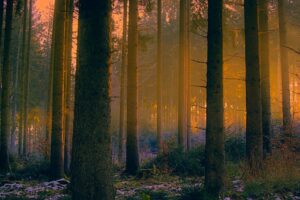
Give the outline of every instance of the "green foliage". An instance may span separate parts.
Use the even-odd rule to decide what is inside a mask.
[[[183,188],[181,195],[179,199],[180,200],[200,200],[205,199],[205,193],[203,188],[199,186],[195,186],[193,187],[189,187]]]
[[[128,198],[127,200],[169,200],[168,195],[168,193],[164,191],[156,191],[146,190],[142,190],[138,192],[136,196]]]
[[[226,139],[225,144],[225,156],[227,161],[231,161],[232,162],[237,163],[245,159],[246,152],[245,145],[246,147],[246,143],[244,137],[240,136],[236,136],[234,137],[230,137]]]
[[[171,152],[164,153],[160,155],[154,160],[148,163],[144,166],[144,168],[149,169],[154,169],[162,173],[171,173],[176,175],[197,176],[203,176],[204,174],[204,149],[203,147],[199,147],[188,152],[184,152],[182,149],[178,148],[175,149],[170,151]]]
[[[18,166],[13,170],[15,170],[15,174],[16,178],[27,178],[42,179],[46,179],[48,178],[49,170],[49,162],[44,160],[39,160],[32,158],[30,159],[25,161],[21,160],[17,160],[15,165]]]

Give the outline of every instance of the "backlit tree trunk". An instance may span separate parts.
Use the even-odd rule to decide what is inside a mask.
[[[162,2],[161,0],[157,0],[157,77],[156,75],[157,81],[157,140],[158,150],[161,151],[162,151],[162,94],[161,96],[162,90],[161,82],[162,78],[162,59],[161,61],[162,49],[161,37],[162,35],[162,21],[161,17],[162,7]]]

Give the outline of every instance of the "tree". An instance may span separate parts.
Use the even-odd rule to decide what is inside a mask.
[[[223,28],[222,24],[223,0],[209,0],[208,5],[208,39],[207,84],[207,108],[206,137],[205,156],[206,154],[205,179],[205,187],[207,192],[212,199],[217,199],[224,186],[224,135],[224,119],[223,96]]]
[[[261,89],[262,111],[262,118],[263,140],[263,148],[264,156],[270,154],[272,149],[271,142],[271,114],[270,91],[270,76],[269,53],[269,41],[268,18],[268,0],[261,0],[258,2],[259,20],[259,48],[260,61],[261,71]]]
[[[245,28],[246,67],[246,108],[247,112],[246,129],[246,149],[247,159],[249,166],[250,170],[255,174],[261,169],[263,154],[263,146],[262,123],[261,93],[260,71],[259,50],[258,23],[257,0],[245,0]]]
[[[67,0],[66,20],[65,35],[65,63],[66,67],[65,74],[65,138],[64,159],[64,164],[65,172],[69,172],[70,169],[71,153],[72,121],[72,101],[71,103],[72,88],[71,84],[72,84],[71,78],[72,68],[72,43],[73,23],[73,19],[74,1],[72,0]]]
[[[119,127],[119,147],[118,158],[120,163],[122,163],[124,158],[124,153],[123,153],[125,141],[124,123],[125,111],[125,78],[127,59],[126,60],[127,52],[127,44],[126,46],[127,38],[127,19],[128,13],[127,15],[128,5],[127,0],[123,0],[123,24],[122,43],[122,62],[121,66],[120,85],[120,108]]]
[[[187,9],[186,16],[186,61],[186,96],[187,100],[186,105],[186,110],[187,124],[186,143],[187,150],[188,152],[191,148],[191,74],[190,55],[190,14],[191,4],[190,0],[187,0],[187,5],[186,11]]]
[[[179,79],[178,86],[178,145],[180,148],[184,148],[184,138],[186,130],[185,107],[186,103],[185,98],[185,73],[186,60],[185,62],[186,54],[186,4],[186,0],[180,0],[180,18],[179,39],[179,66],[178,81]]]
[[[110,200],[114,199],[112,169],[111,145],[110,124],[110,72],[111,58],[110,60],[111,50],[110,46],[111,38],[111,0],[79,0],[79,7],[78,54],[78,67],[76,75],[75,92],[75,112],[71,172],[71,181],[72,199],[77,200],[85,199],[94,200]]]
[[[135,174],[139,167],[139,159],[137,133],[137,73],[137,49],[138,35],[137,31],[138,11],[138,0],[129,0],[129,24],[128,47],[128,56],[127,85],[127,128],[126,161],[126,172],[129,174]]]
[[[287,20],[285,4],[285,0],[278,0],[278,7],[279,23],[280,45],[281,68],[282,84],[282,100],[283,122],[283,126],[284,134],[287,135],[291,128],[291,120],[290,101],[290,88],[289,83],[290,85],[289,76],[289,66],[288,53],[286,48],[287,44]]]
[[[162,21],[161,16],[162,8],[162,4],[161,0],[157,0],[157,77],[156,75],[157,79],[157,143],[159,151],[162,151],[162,104],[162,94],[161,96],[162,88],[161,84],[162,76],[162,61],[161,57],[162,53],[162,45],[161,41],[162,33]]]
[[[10,100],[11,90],[10,86],[11,76],[11,68],[9,60],[11,39],[12,27],[13,4],[13,0],[7,0],[6,11],[5,27],[4,44],[3,60],[2,77],[2,95],[1,100],[2,98],[1,109],[1,130],[0,161],[0,170],[5,172],[9,170],[9,165],[8,150],[7,139],[10,132]]]
[[[53,89],[52,112],[52,118],[51,151],[50,161],[51,169],[51,174],[52,178],[58,178],[63,177],[64,173],[64,161],[63,157],[64,153],[63,149],[64,127],[64,80],[65,60],[64,56],[65,34],[66,4],[66,0],[56,0],[55,3],[53,29],[54,29],[53,48]]]

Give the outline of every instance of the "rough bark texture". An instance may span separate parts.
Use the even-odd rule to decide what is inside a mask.
[[[124,128],[125,108],[125,78],[127,59],[127,26],[128,6],[128,2],[129,1],[125,0],[123,2],[123,21],[122,50],[122,62],[121,66],[120,85],[120,107],[119,128],[119,139],[118,144],[119,142],[118,153],[118,157],[119,163],[123,163],[124,161],[125,139],[126,141]]]
[[[157,0],[157,77],[156,75],[157,81],[157,140],[158,150],[161,151],[162,151],[162,125],[162,94],[161,96],[162,90],[161,82],[162,78],[162,61],[161,57],[162,53],[162,45],[161,41],[162,35],[162,19],[161,15],[162,9],[162,4],[161,0]]]
[[[284,0],[278,0],[278,8],[279,20],[280,42],[281,66],[282,82],[282,102],[283,122],[283,126],[284,134],[287,135],[291,130],[291,120],[290,101],[290,90],[289,83],[290,85],[289,76],[289,66],[288,53],[286,48],[287,44],[287,21],[286,10]]]
[[[51,153],[50,157],[51,167],[51,174],[52,178],[59,178],[63,177],[64,173],[64,153],[63,149],[64,143],[64,73],[65,67],[64,58],[65,26],[66,0],[55,0],[54,29],[54,40],[51,42],[54,42],[53,49],[53,93],[52,116],[52,123],[51,146]]]
[[[180,17],[179,38],[179,57],[178,88],[178,145],[181,149],[185,147],[185,143],[184,138],[186,131],[185,107],[185,76],[185,69],[186,63],[185,59],[186,37],[186,0],[180,0]]]
[[[71,169],[72,175],[71,181],[72,199],[77,200],[110,200],[114,199],[112,170],[110,119],[110,66],[111,62],[110,58],[111,52],[110,44],[111,40],[110,34],[111,22],[111,0],[79,0],[79,7],[78,56],[78,66],[76,75],[75,98],[75,114]]]
[[[257,4],[257,0],[245,0],[245,23],[246,55],[246,108],[247,112],[246,129],[246,146],[247,160],[250,168],[253,173],[256,173],[261,168],[263,155],[263,146],[262,123],[261,94],[260,77],[259,45],[258,28],[258,19]]]
[[[271,114],[270,91],[270,76],[269,53],[269,47],[268,12],[268,0],[260,0],[258,4],[259,18],[259,41],[260,39],[259,48],[260,61],[261,71],[261,87],[262,109],[262,117],[263,139],[263,148],[265,157],[270,154],[272,149],[271,142]]]
[[[13,0],[7,0],[6,11],[5,27],[4,44],[3,60],[2,77],[2,95],[1,100],[2,98],[1,111],[1,136],[0,143],[1,141],[0,148],[0,171],[8,171],[9,169],[8,147],[7,142],[8,135],[10,134],[10,98],[11,90],[10,86],[11,72],[11,67],[9,61],[11,39],[12,25],[13,2]]]
[[[137,114],[137,103],[138,105],[137,98],[137,47],[138,37],[137,33],[138,11],[138,0],[129,0],[129,24],[128,47],[128,59],[127,82],[128,80],[127,87],[127,135],[126,154],[126,169],[127,173],[132,174],[136,174],[139,167],[139,160],[138,145]]]
[[[65,62],[66,66],[65,75],[65,138],[64,159],[64,168],[66,173],[69,173],[70,169],[71,155],[71,148],[72,126],[72,109],[73,107],[71,99],[72,91],[71,81],[72,65],[72,47],[73,19],[74,1],[72,0],[67,0],[66,20],[65,39]]]
[[[207,78],[207,107],[206,142],[205,150],[206,154],[205,179],[205,187],[211,199],[217,199],[224,186],[224,119],[223,96],[223,45],[222,20],[223,0],[209,0],[208,9],[208,55]]]

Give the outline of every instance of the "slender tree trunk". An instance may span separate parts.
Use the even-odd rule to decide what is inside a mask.
[[[262,162],[263,156],[263,145],[262,124],[261,93],[260,72],[259,49],[258,24],[257,0],[245,0],[245,23],[246,55],[246,105],[247,109],[246,132],[246,146],[247,160],[251,171],[255,174],[261,169]]]
[[[65,96],[65,138],[64,159],[64,164],[65,172],[70,172],[71,153],[71,149],[72,127],[72,104],[71,100],[72,90],[71,84],[72,84],[71,80],[72,64],[72,47],[73,19],[74,1],[72,0],[67,0],[66,24],[65,47],[66,71],[65,82],[65,91],[66,89]]]
[[[4,46],[3,58],[2,79],[2,95],[1,100],[2,98],[1,111],[1,138],[0,143],[1,141],[0,148],[0,170],[5,172],[9,170],[8,145],[7,147],[8,142],[7,139],[10,132],[10,101],[11,89],[10,85],[11,81],[11,68],[9,60],[11,39],[12,27],[13,0],[7,0],[6,11],[5,27]]]
[[[265,157],[270,154],[272,149],[271,142],[271,114],[270,91],[270,76],[269,53],[269,47],[268,12],[268,0],[260,0],[258,4],[259,18],[259,33],[260,38],[259,49],[260,60],[261,72],[261,87],[262,109],[262,117],[263,139],[263,148]]]
[[[30,140],[30,134],[28,128],[28,102],[29,94],[28,96],[29,86],[30,66],[30,58],[31,44],[31,40],[32,20],[32,14],[33,4],[32,0],[29,0],[29,7],[28,26],[28,34],[26,40],[27,40],[26,45],[26,58],[25,63],[24,82],[24,100],[23,104],[24,112],[24,123],[23,121],[24,127],[24,136],[23,153],[25,156],[30,152],[28,146],[29,148]]]
[[[53,56],[53,86],[52,123],[51,146],[51,153],[50,157],[51,173],[52,178],[59,178],[63,177],[64,173],[64,152],[63,148],[64,144],[64,79],[65,61],[64,57],[65,33],[66,4],[66,0],[56,0],[55,2],[54,27],[53,25],[55,31],[54,35]]]
[[[23,16],[22,39],[22,48],[21,46],[22,51],[21,56],[22,54],[21,62],[20,73],[20,77],[19,102],[20,111],[19,116],[20,116],[19,123],[19,142],[18,140],[19,147],[18,145],[19,156],[24,155],[23,149],[27,147],[25,147],[24,138],[25,137],[24,132],[24,109],[25,111],[24,104],[24,87],[25,89],[24,82],[25,75],[26,57],[26,43],[27,29],[27,25],[28,5],[28,1],[26,0],[24,0]]]
[[[114,200],[112,169],[111,142],[110,125],[111,120],[110,105],[110,98],[111,50],[110,46],[111,38],[111,0],[103,0],[99,1],[89,0],[79,0],[79,7],[78,56],[78,65],[76,79],[75,113],[73,143],[72,166],[71,187],[73,200],[81,200],[85,199],[92,200]]]
[[[179,70],[178,75],[179,73],[178,80],[179,80],[178,84],[178,138],[178,145],[180,148],[184,148],[185,146],[184,138],[186,131],[185,107],[186,103],[185,98],[185,68],[186,64],[185,60],[186,54],[185,55],[186,49],[186,0],[180,0],[180,13],[179,44]]]
[[[281,66],[282,80],[282,96],[283,128],[285,137],[288,135],[291,130],[291,120],[290,101],[290,90],[289,83],[290,85],[289,74],[289,66],[288,53],[286,48],[287,44],[287,21],[286,10],[284,0],[278,0],[278,8],[279,20],[280,42]]]
[[[187,9],[186,18],[186,27],[187,25],[186,34],[186,78],[186,96],[187,100],[186,104],[187,130],[186,144],[187,150],[188,152],[191,148],[191,104],[191,74],[190,55],[190,12],[191,4],[190,0],[187,0],[187,6],[186,11]]]
[[[138,9],[138,0],[129,0],[129,24],[128,47],[128,59],[127,82],[128,80],[127,87],[127,128],[126,161],[126,172],[130,174],[135,174],[139,167],[138,139],[137,120],[137,104],[138,106],[137,97],[137,45],[138,39],[137,35]]]
[[[222,22],[223,2],[222,0],[209,0],[208,5],[208,44],[207,87],[207,105],[206,140],[206,144],[205,149],[206,155],[205,178],[205,187],[211,199],[218,199],[219,195],[223,189],[224,185],[224,176],[225,172],[224,165],[224,123],[223,92],[223,26]]]
[[[118,157],[119,163],[123,163],[124,159],[124,155],[125,137],[124,125],[125,109],[125,78],[127,59],[127,23],[128,9],[128,5],[127,0],[123,0],[123,26],[122,47],[122,62],[121,66],[120,85],[120,107],[119,128],[119,140],[118,145],[119,143],[118,152]]]
[[[157,0],[157,77],[157,126],[157,140],[158,150],[161,152],[163,149],[162,130],[162,88],[161,84],[162,80],[162,42],[161,43],[162,37],[162,13],[161,15],[162,9],[162,4],[161,0]]]

